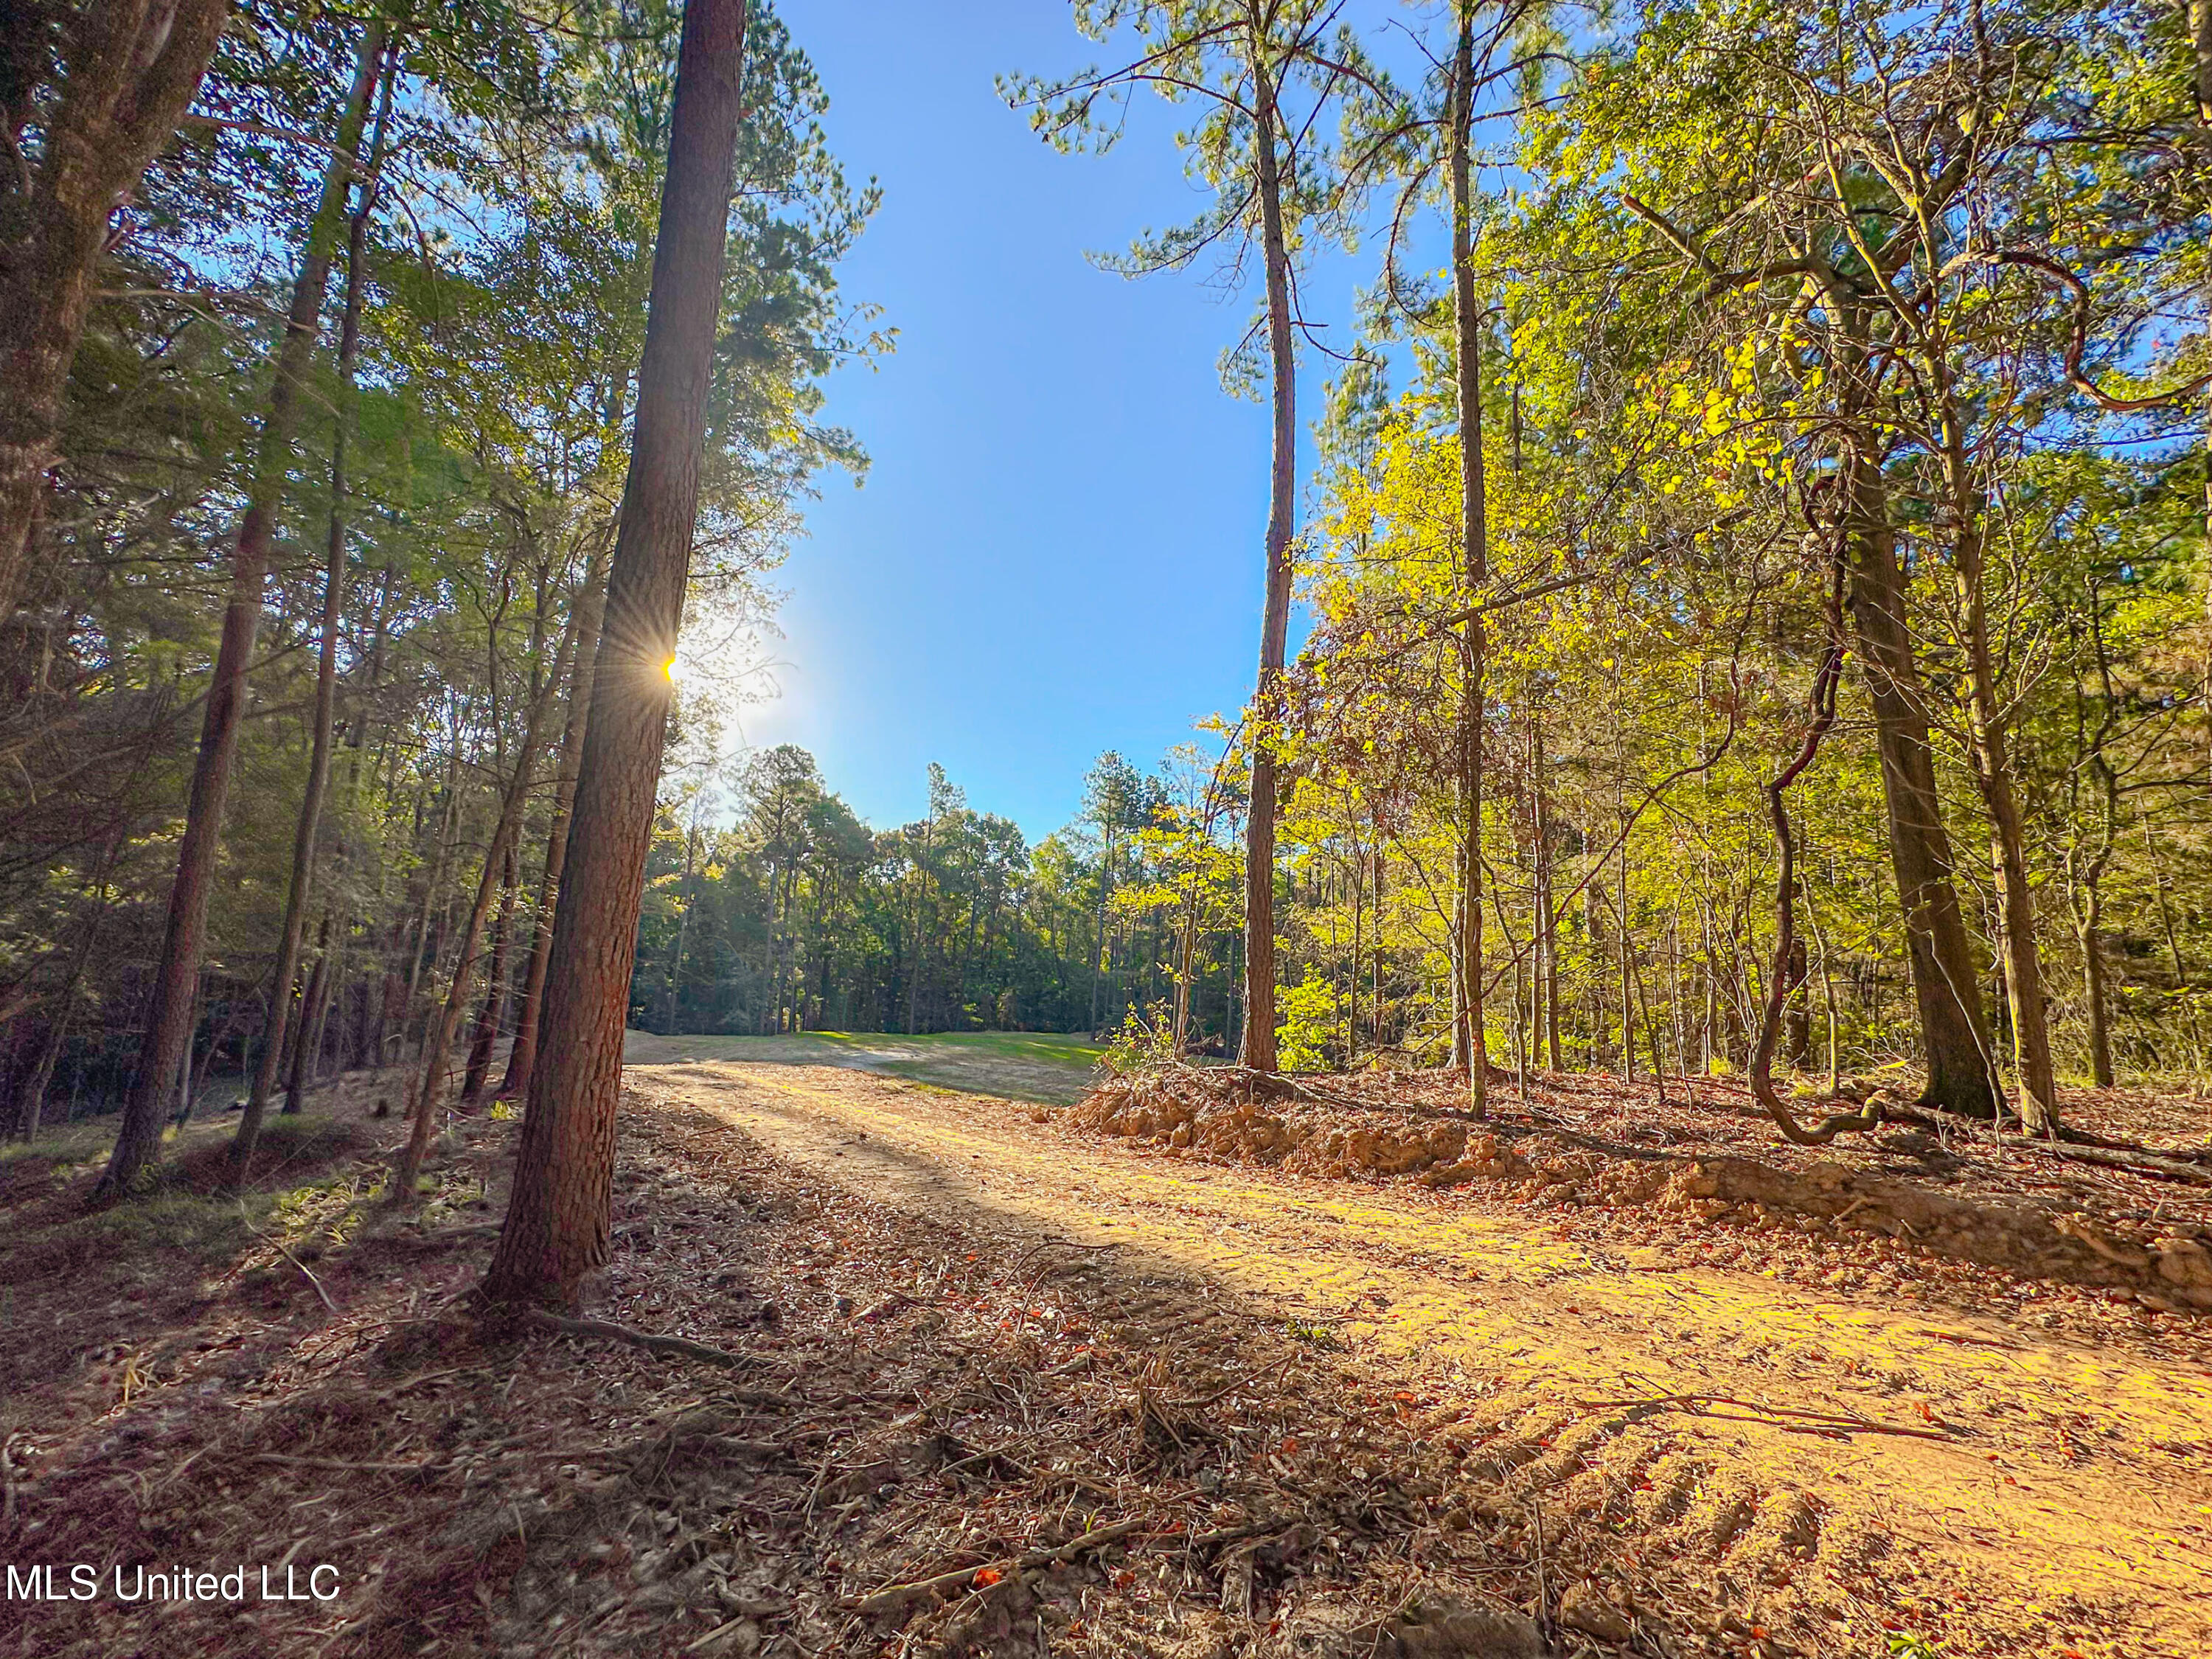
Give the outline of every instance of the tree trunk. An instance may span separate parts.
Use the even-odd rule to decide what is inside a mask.
[[[1808,893],[1805,896],[1806,916],[1819,952],[1825,1003],[1828,1091],[1832,1097],[1838,1091],[1840,1084],[1839,1052],[1839,1014],[1830,949],[1820,921],[1817,908],[1812,902]]]
[[[1990,851],[1998,912],[1998,931],[2020,1091],[2019,1112],[2030,1133],[2052,1135],[2057,1124],[2056,1085],[2021,822],[2013,784],[2004,715],[2000,709],[1986,615],[1981,526],[1984,503],[1966,481],[1963,459],[1954,453],[1948,469],[1959,523],[1954,550],[1954,569],[1965,625],[1972,755],[1975,777],[1990,819]]]
[[[694,870],[698,833],[697,812],[695,809],[693,823],[686,833],[685,857],[678,890],[684,896],[667,983],[665,1023],[667,1035],[678,1034],[681,970],[684,957],[690,915],[698,897]],[[703,788],[698,799],[703,802]]]
[[[258,629],[275,521],[285,485],[301,396],[318,337],[331,254],[385,38],[384,24],[374,21],[362,29],[352,84],[304,247],[257,453],[248,501],[234,549],[231,587],[207,700],[149,1023],[115,1148],[94,1196],[96,1202],[130,1192],[159,1146],[162,1096],[189,1044],[191,1005],[203,951],[204,925],[234,761],[245,710],[246,679]]]
[[[331,995],[333,951],[330,942],[331,926],[327,912],[320,927],[320,947],[301,1005],[300,1020],[291,1049],[283,1115],[301,1115],[307,1091],[313,1083],[319,1052],[323,1016]]]
[[[1856,451],[1851,458],[1847,528],[1851,564],[1851,619],[1872,705],[1884,787],[1889,850],[1905,919],[1908,956],[1929,1072],[1923,1102],[1951,1111],[1987,1119],[1996,1113],[1989,1048],[1969,943],[1953,881],[1951,853],[1939,805],[1926,714],[1907,617],[1905,578],[1899,564],[1879,462]]]
[[[1544,1038],[1549,1067],[1555,1071],[1564,1069],[1559,1022],[1559,992],[1558,918],[1554,914],[1551,821],[1548,798],[1544,791],[1545,766],[1542,723],[1539,720],[1532,722],[1532,752],[1538,823],[1536,917],[1541,954],[1545,1002]]]
[[[510,847],[504,862],[500,906],[494,929],[484,993],[473,1029],[461,1095],[462,1104],[472,1107],[479,1103],[486,1088],[494,1047],[505,1012],[507,986],[507,958],[518,884],[514,851]]]
[[[497,1300],[570,1305],[584,1276],[604,1263],[610,1237],[617,1103],[629,988],[672,689],[666,671],[676,649],[696,522],[701,455],[720,307],[738,118],[747,9],[744,0],[690,0],[685,9],[633,446],[595,674],[592,720],[585,740],[545,992],[546,1063],[533,1077],[508,1209],[485,1288]]]
[[[346,449],[366,276],[366,236],[375,203],[374,173],[383,156],[397,65],[388,61],[383,66],[377,126],[349,232],[345,292],[337,357],[337,398],[330,471],[331,493],[319,647],[309,767],[297,821],[279,951],[268,989],[272,1039],[288,1027],[295,1030],[294,1047],[307,1033],[306,1004],[295,1007],[292,991],[298,972],[308,900],[313,880],[317,836],[330,770],[339,633],[346,573]],[[273,1039],[265,1044],[231,1149],[233,1166],[246,1170],[277,1078],[283,1044]]]
[[[2212,0],[2190,0],[2189,19],[2200,164],[2212,169]],[[2204,608],[2207,638],[2203,695],[2208,717],[2212,717],[2212,399],[2205,407],[2203,448],[2203,521],[2208,569]],[[2209,793],[2212,793],[2212,718],[2208,718],[2206,783]],[[2212,285],[2209,285],[2203,296],[2208,325],[2212,326]]]
[[[1802,1072],[1807,1065],[1811,1049],[1810,963],[1807,942],[1802,938],[1795,938],[1784,962],[1786,1004],[1784,1014],[1784,1056],[1793,1069]]]
[[[927,933],[925,908],[928,883],[928,860],[936,819],[936,800],[933,790],[929,813],[924,822],[924,834],[920,859],[915,868],[915,901],[913,912],[914,967],[907,985],[905,1032],[910,1036],[918,1033],[918,1005],[926,959]],[[1097,998],[1094,990],[1094,1015]],[[1103,933],[1097,943],[1103,945]]]
[[[1621,1042],[1621,1073],[1625,1082],[1634,1083],[1636,1073],[1634,1045],[1632,986],[1633,942],[1629,924],[1629,877],[1627,839],[1624,835],[1619,859],[1616,911],[1619,918],[1619,959],[1622,1023]]]
[[[1091,993],[1089,1025],[1094,1035],[1100,1031],[1100,1001],[1105,975],[1110,971],[1111,959],[1107,934],[1107,917],[1109,901],[1114,843],[1114,827],[1110,821],[1103,825],[1103,847],[1099,877],[1099,893],[1095,918],[1096,939],[1091,963]]]
[[[519,836],[544,720],[551,702],[555,681],[549,679],[530,700],[514,769],[507,781],[472,904],[463,926],[453,980],[426,1032],[409,1140],[398,1162],[391,1201],[400,1205],[411,1202],[430,1137],[461,1012],[468,1001],[483,931],[495,895],[507,884],[508,860]]]
[[[35,170],[26,166],[17,143],[37,89],[25,86],[19,106],[0,111],[11,149],[29,187],[0,199],[0,625],[12,617],[22,596],[32,540],[56,452],[68,378],[90,307],[95,273],[107,245],[112,216],[173,134],[191,101],[228,16],[229,0],[107,0],[107,3],[70,6],[52,104],[42,112],[43,149]],[[31,33],[39,27],[35,15],[13,14],[9,27]]]
[[[1474,102],[1474,0],[1460,0],[1449,140],[1456,389],[1461,463],[1461,528],[1466,603],[1478,605],[1488,579],[1486,494],[1480,404],[1481,316],[1472,266],[1473,191],[1470,148]],[[1480,1115],[1486,1109],[1487,1062],[1484,1001],[1484,962],[1481,878],[1486,655],[1485,623],[1479,610],[1468,615],[1461,644],[1462,695],[1457,762],[1462,814],[1460,887],[1466,898],[1458,911],[1457,970],[1464,984],[1457,1010],[1467,1028],[1463,1042],[1468,1108]]]
[[[505,1077],[498,1092],[501,1098],[526,1098],[538,1048],[540,1009],[552,941],[555,908],[565,866],[568,831],[585,732],[587,729],[595,662],[605,605],[603,546],[595,543],[588,557],[575,611],[574,644],[569,672],[569,700],[558,765],[556,792],[526,979],[518,1007],[516,1030]]]
[[[2101,926],[2101,894],[2093,889],[2085,897],[2080,933],[2083,957],[2089,1046],[2094,1083],[2100,1087],[2111,1087],[2115,1080],[2110,1041],[2107,994]]]
[[[1191,1008],[1191,977],[1198,916],[1200,874],[1194,854],[1194,867],[1187,885],[1185,901],[1179,921],[1174,999],[1172,1052],[1180,1057],[1188,1045]]]
[[[119,841],[112,836],[105,842],[95,873],[93,910],[78,939],[57,1010],[50,1023],[46,1041],[27,1085],[16,1115],[15,1132],[27,1142],[35,1138],[43,1112],[45,1097],[76,1014],[78,998],[88,961],[106,920],[110,906],[106,884],[119,848]]]
[[[1251,738],[1251,782],[1246,830],[1243,1021],[1240,1063],[1259,1072],[1276,1070],[1274,876],[1278,778],[1273,728],[1282,716],[1282,685],[1291,590],[1291,546],[1296,485],[1295,363],[1277,137],[1279,118],[1263,42],[1255,33],[1250,43],[1257,95],[1256,184],[1261,206],[1269,347],[1273,385],[1270,507],[1265,541],[1266,577],[1262,632]]]
[[[444,888],[446,870],[459,834],[460,808],[459,738],[448,752],[444,795],[434,833],[433,856],[413,930],[414,940],[404,989],[404,999],[398,1011],[399,1042],[402,1054],[420,992],[422,971],[428,958],[433,911]]]

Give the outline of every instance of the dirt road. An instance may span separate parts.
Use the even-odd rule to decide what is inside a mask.
[[[1676,1265],[1663,1250],[1592,1243],[1524,1210],[1455,1194],[1279,1176],[1079,1136],[1014,1103],[817,1066],[675,1063],[631,1067],[634,1087],[711,1109],[792,1158],[881,1200],[946,1211],[975,1206],[1000,1224],[1105,1247],[1241,1295],[1421,1391],[1443,1434],[1475,1442],[1463,1506],[1474,1519],[1532,1504],[1613,1528],[1624,1555],[1702,1571],[1755,1647],[1761,1612],[1789,1606],[1832,1629],[1830,1651],[1864,1653],[1877,1619],[1905,1653],[1916,1637],[1960,1652],[2201,1656],[2212,1650],[2212,1376],[2186,1356],[1918,1307],[1882,1305],[1747,1273]]]

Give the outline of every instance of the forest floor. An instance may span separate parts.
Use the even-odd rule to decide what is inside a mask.
[[[0,1163],[0,1389],[9,1561],[337,1569],[331,1601],[0,1602],[0,1647],[10,1652],[1062,1654],[1170,1656],[1460,1654],[2200,1656],[2212,1650],[2212,1320],[2039,1245],[2027,1276],[1973,1260],[1982,1232],[1959,1218],[1867,1237],[1853,1225],[1924,1202],[2046,1204],[2119,1257],[2118,1279],[2199,1224],[2196,1190],[2066,1187],[2038,1199],[2041,1166],[1897,1138],[1796,1164],[1776,1158],[1725,1090],[1668,1111],[1603,1080],[1554,1078],[1484,1131],[1501,1146],[1402,1174],[1302,1171],[1281,1150],[1206,1135],[1206,1113],[1139,1126],[1111,1092],[1070,1112],[834,1066],[720,1060],[688,1047],[628,1073],[614,1256],[593,1315],[713,1346],[728,1365],[580,1334],[489,1328],[471,1311],[511,1149],[511,1117],[459,1119],[441,1142],[436,1191],[404,1218],[372,1196],[393,1123],[372,1117],[377,1079],[350,1079],[280,1143],[244,1206],[205,1193],[219,1122],[190,1131],[161,1196],[93,1217],[78,1212],[98,1148]],[[2172,1146],[2201,1104],[2109,1102],[2114,1130],[2159,1113]],[[1631,1190],[1606,1172],[1645,1162],[1674,1186]],[[1819,1224],[1798,1188],[1846,1200],[1842,1224]]]

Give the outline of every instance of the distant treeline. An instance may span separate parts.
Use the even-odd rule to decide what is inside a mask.
[[[826,787],[811,755],[787,745],[753,757],[737,778],[735,814],[726,827],[687,825],[683,801],[663,807],[631,991],[632,1023],[658,1031],[772,1034],[818,1028],[917,1032],[987,1029],[1103,1030],[1175,996],[1181,893],[1176,878],[1191,863],[1194,805],[1202,815],[1206,775],[1187,752],[1162,776],[1146,776],[1111,752],[1092,769],[1077,821],[1031,845],[1009,819],[973,810],[938,766],[930,767],[929,811],[916,822],[872,832]],[[1215,1034],[1232,1024],[1231,964],[1208,955],[1192,975],[1193,1031]]]

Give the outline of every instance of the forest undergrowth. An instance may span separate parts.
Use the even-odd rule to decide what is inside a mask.
[[[1317,1098],[1252,1105],[1229,1070],[1115,1080],[1066,1112],[825,1068],[665,1064],[634,1068],[625,1103],[612,1261],[583,1328],[487,1322],[476,1304],[514,1123],[506,1111],[454,1120],[416,1212],[383,1206],[391,1077],[356,1074],[307,1120],[276,1126],[263,1183],[241,1201],[222,1200],[219,1129],[181,1148],[162,1195],[86,1215],[98,1148],[0,1165],[9,1321],[6,1518],[12,1554],[39,1560],[335,1565],[343,1589],[329,1604],[4,1604],[0,1639],[22,1653],[665,1653],[1247,1655],[2182,1653],[2129,1640],[2134,1619],[2094,1598],[2031,1620],[1794,1492],[1745,1487],[1701,1441],[1739,1409],[1820,1446],[1873,1434],[1980,1440],[1963,1398],[1936,1413],[1667,1395],[1552,1408],[1512,1388],[1475,1398],[1358,1342],[1346,1322],[1300,1318],[1137,1235],[1120,1244],[957,1199],[914,1145],[871,1148],[833,1100],[1024,1138],[1048,1165],[1104,1129],[1146,1159],[1271,1162],[1307,1188],[1402,1184],[1438,1205],[1503,1197],[1620,1243],[1925,1310],[1941,1323],[1977,1307],[2078,1340],[2185,1353],[2212,1374],[2212,1334],[2179,1296],[2134,1288],[2113,1255],[2148,1248],[2154,1272],[2205,1228],[2204,1189],[2135,1172],[2061,1168],[1902,1132],[1816,1158],[1767,1147],[1747,1103],[1717,1083],[1662,1113],[1610,1079],[1553,1075],[1476,1127],[1425,1101],[1421,1077],[1293,1079]],[[722,1104],[780,1077],[800,1079],[827,1153],[811,1158],[747,1133]],[[1966,1260],[1996,1215],[2073,1219],[2023,1277]],[[2142,1130],[2150,1101],[2070,1102],[2076,1121]],[[869,1152],[915,1170],[920,1187],[882,1181]],[[2086,1422],[2068,1459],[2110,1459]],[[1409,1235],[1444,1241],[1445,1211]],[[1832,1200],[1844,1231],[1814,1223]]]
[[[1540,1654],[1564,1628],[1572,1642],[1648,1629],[1652,1652],[1695,1593],[1630,1582],[1597,1528],[1475,1542],[1441,1499],[1468,1449],[1429,1432],[1433,1404],[1352,1365],[1327,1343],[1191,1283],[1115,1267],[1081,1246],[957,1226],[828,1187],[696,1109],[630,1098],[618,1182],[614,1261],[596,1312],[694,1346],[673,1357],[590,1332],[486,1324],[475,1304],[512,1122],[488,1115],[456,1125],[422,1210],[403,1218],[380,1206],[374,1078],[353,1078],[309,1132],[279,1127],[290,1188],[225,1206],[188,1147],[167,1194],[149,1205],[85,1216],[82,1201],[98,1164],[21,1157],[7,1165],[4,1276],[11,1286],[6,1516],[11,1552],[44,1560],[337,1566],[343,1588],[330,1603],[0,1604],[0,1642],[21,1653],[752,1652]]]

